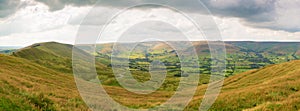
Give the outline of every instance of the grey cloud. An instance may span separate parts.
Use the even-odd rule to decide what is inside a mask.
[[[200,0],[212,13],[214,15],[222,17],[236,17],[241,18],[244,22],[244,24],[253,27],[262,28],[266,28],[276,30],[282,30],[290,32],[295,32],[300,31],[299,27],[300,25],[296,26],[292,26],[290,27],[282,22],[277,21],[282,15],[278,13],[278,5],[283,1],[277,0]],[[200,5],[193,2],[189,2],[195,0],[100,0],[98,5],[108,7],[119,7],[129,6],[130,4],[145,3],[168,3],[178,7],[184,8],[190,12],[203,12],[199,6]],[[63,8],[67,5],[80,6],[93,5],[99,0],[35,0],[41,2],[49,6],[52,11],[58,10]],[[295,0],[286,0],[284,1],[300,2]],[[284,7],[289,7],[287,3]],[[293,25],[297,23],[289,23]],[[298,17],[297,15],[292,17]],[[295,22],[294,20],[289,22]]]
[[[255,19],[256,18],[251,16],[253,16],[274,11],[274,7],[276,0],[199,0],[202,1],[209,9],[209,10],[213,12],[213,14],[225,16],[244,17],[242,18],[250,17]],[[194,0],[99,0],[98,4],[96,5],[99,5],[109,7],[119,7],[130,6],[130,4],[145,3],[166,3],[171,4],[178,7],[183,7],[188,10],[191,11],[195,11],[199,12],[199,8],[195,8],[195,7],[199,7],[199,4],[195,4],[195,2],[189,2],[192,1],[196,1]],[[83,6],[90,5],[94,5],[98,0],[37,0],[35,1],[41,2],[49,6],[52,11],[57,10],[64,8],[65,5]]]
[[[249,19],[249,21],[260,21],[269,20],[264,16],[260,16],[260,15],[268,13],[273,13],[275,8],[276,0],[203,0],[203,1],[210,10],[215,14],[225,16],[230,16],[239,17],[247,19]],[[255,17],[258,16],[260,17]]]
[[[256,15],[262,13],[271,11],[274,9],[274,5],[276,0],[199,0],[201,1],[213,12],[220,15],[231,16],[242,17],[246,17]],[[199,7],[199,4],[195,4],[194,2],[188,2],[191,1],[196,1],[194,0],[165,0],[165,2],[161,0],[100,0],[98,5],[105,6],[118,7],[129,6],[130,4],[145,3],[167,3],[180,7],[190,8],[193,9],[192,7]],[[96,4],[98,0],[37,0],[35,1],[41,2],[49,6],[51,10],[58,10],[64,8],[65,5],[83,6],[87,5],[91,5]],[[193,8],[196,9],[198,8]]]
[[[18,9],[19,7],[20,9],[20,4],[21,4],[20,0],[0,0],[0,18],[3,18],[15,13]]]
[[[258,28],[265,28],[273,30],[281,30],[289,32],[299,32],[300,30],[300,24],[299,20],[300,16],[299,12],[294,13],[290,13],[295,9],[300,11],[299,9],[300,3],[300,1],[292,0],[202,0],[202,1],[214,15],[224,17],[236,17],[240,18],[243,22],[243,24],[251,27]],[[280,11],[285,9],[285,12]]]

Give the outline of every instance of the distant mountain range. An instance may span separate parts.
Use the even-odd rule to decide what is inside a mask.
[[[18,49],[23,47],[20,46],[0,46],[0,50],[4,50],[13,49]]]
[[[226,62],[228,74],[229,75],[240,73],[248,70],[255,69],[263,67],[267,65],[274,64],[291,61],[292,60],[298,60],[300,57],[300,43],[294,42],[225,42],[224,44],[216,43],[209,44],[220,47],[224,47],[222,45],[226,48]],[[179,62],[178,60],[176,61],[176,49],[173,49],[173,47],[179,47],[183,45],[188,47],[182,47],[183,55],[187,56],[192,55],[192,51],[196,51],[199,59],[199,63],[206,65],[202,67],[205,67],[211,60],[206,58],[211,58],[210,51],[210,47],[207,42],[202,41],[198,42],[193,42],[191,43],[182,41],[180,42],[170,42],[166,43],[162,42],[146,42],[137,44],[129,43],[122,43],[112,44],[114,43],[106,44],[101,44],[97,45],[97,50],[99,58],[107,56],[111,56],[113,48],[115,47],[117,52],[122,52],[118,55],[130,55],[131,61],[137,61],[136,59],[145,58],[147,54],[147,56],[151,59],[152,56],[158,57],[163,61],[174,61]],[[204,73],[209,73],[207,69],[202,69]],[[145,60],[138,60],[141,62],[145,62]],[[192,44],[189,46],[185,44]],[[136,48],[129,49],[133,47]],[[131,52],[128,50],[132,50]]]
[[[18,46],[0,46],[0,54],[10,54],[18,49],[22,48]]]

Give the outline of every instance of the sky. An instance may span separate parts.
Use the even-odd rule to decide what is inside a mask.
[[[85,21],[84,25],[97,28],[105,25],[107,16],[119,10],[125,9],[128,5],[149,2],[161,2],[161,0],[103,0],[97,3],[97,0],[0,0],[0,46],[27,46],[35,43],[42,42],[54,41],[63,43],[74,44],[79,28],[83,25],[81,21]],[[300,0],[200,0],[202,4],[206,6],[211,13],[205,13],[199,9],[199,4],[194,3],[195,0],[164,0],[176,8],[185,9],[187,14],[195,16],[200,20],[201,18],[210,17],[214,20],[222,36],[222,40],[227,41],[300,41]],[[138,17],[156,17],[155,20],[159,20],[166,19],[166,22],[173,23],[170,25],[181,27],[186,31],[193,35],[190,40],[202,40],[203,36],[195,31],[183,17],[181,20],[181,15],[175,11],[165,7],[143,7],[130,10],[127,13],[118,15],[119,22],[113,23],[107,29],[105,37],[96,42],[113,42],[117,40],[116,36],[122,36],[113,33],[122,30],[123,26],[134,26],[127,30],[126,36],[133,40],[141,36],[145,38],[151,35],[159,36],[167,38],[171,40],[177,40],[176,35],[180,35],[178,30],[168,26],[164,23],[156,22],[142,22],[143,18]],[[100,33],[92,30],[85,30],[87,36],[92,33]],[[139,21],[143,23],[135,24],[129,24],[131,20]],[[91,10],[97,11],[87,18],[86,17]],[[204,30],[209,32],[209,29]]]

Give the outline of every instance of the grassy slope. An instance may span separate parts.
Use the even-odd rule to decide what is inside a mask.
[[[223,88],[218,98],[211,108],[210,110],[215,111],[230,111],[253,110],[261,110],[292,111],[296,111],[300,109],[300,61],[293,61],[285,63],[276,65],[271,65],[261,69],[249,71],[244,73],[233,76],[225,79]],[[112,97],[117,101],[127,106],[136,108],[139,107],[146,108],[155,106],[165,102],[169,98],[172,96],[172,92],[168,91],[159,91],[150,95],[144,96],[131,93],[124,89],[118,87],[110,86],[105,88]],[[194,110],[198,110],[199,104],[205,92],[207,85],[200,85],[196,94],[193,100],[186,109],[188,111]]]
[[[72,68],[72,55],[73,53],[77,54],[77,57],[86,58],[91,56],[87,53],[81,50],[77,49],[73,49],[73,45],[65,44],[54,42],[47,42],[45,43],[40,43],[34,44],[30,46],[23,48],[13,53],[12,56],[23,58],[36,63],[45,67],[58,71],[58,72],[67,73],[71,74],[73,69]],[[102,64],[98,63],[96,63],[97,67],[101,67]],[[72,51],[75,50],[74,52]]]
[[[71,73],[72,69],[72,65],[71,61],[72,57],[72,50],[73,46],[72,45],[62,44],[53,42],[49,42],[47,43],[43,43],[35,44],[19,50],[17,52],[13,53],[13,56],[20,57],[34,62],[44,66],[48,68],[54,69],[61,72],[67,73]]]
[[[264,68],[257,70],[250,71],[237,75],[225,79],[224,85],[221,93],[217,100],[212,107],[211,110],[226,110],[230,111],[235,110],[264,110],[293,111],[300,110],[300,61],[294,61],[290,62],[281,64],[268,66]],[[191,110],[192,109],[199,105],[199,101],[202,97],[206,86],[199,86],[199,91],[197,96],[195,96],[194,100],[187,109]]]
[[[11,111],[25,110],[87,110],[87,108],[81,99],[78,93],[72,76],[57,72],[39,65],[31,62],[27,60],[10,56],[0,55],[0,111],[6,111],[13,110]]]
[[[74,80],[72,75],[67,74],[56,71],[42,66],[25,59],[4,55],[0,55],[0,111],[5,110],[5,111],[32,110],[88,110],[78,93]],[[168,92],[160,92],[154,93],[150,96],[146,98],[144,95],[138,94],[134,94],[124,89],[119,87],[109,86],[104,86],[107,91],[113,98],[122,103],[128,106],[133,107],[150,107],[159,104],[164,101],[168,99],[168,95],[172,95]],[[150,100],[153,102],[148,102]]]

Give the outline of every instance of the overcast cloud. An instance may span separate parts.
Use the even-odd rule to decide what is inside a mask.
[[[282,30],[292,32],[296,32],[300,31],[300,22],[296,20],[298,20],[300,16],[299,12],[300,12],[300,0],[201,0],[208,8],[213,14],[222,17],[237,17],[243,20],[245,25],[261,28],[267,28],[275,30]],[[120,7],[127,6],[134,3],[146,3],[144,2],[153,3],[169,3],[179,7],[186,7],[186,9],[199,9],[197,8],[189,8],[192,7],[199,7],[199,4],[195,4],[189,0],[129,0],[101,0],[97,5],[108,7]],[[35,0],[45,4],[49,6],[52,11],[63,9],[67,5],[80,6],[84,6],[91,5],[95,4],[97,0]]]
[[[21,7],[21,3],[20,0],[0,0],[0,18],[6,17],[13,14]]]
[[[299,19],[300,19],[300,0],[201,0],[204,5],[211,11],[218,24],[223,34],[224,40],[266,40],[267,37],[272,37],[269,39],[280,40],[292,40],[299,39],[300,25]],[[21,37],[20,34],[24,36],[32,36],[35,32],[42,36],[43,32],[52,40],[55,41],[56,37],[52,38],[48,36],[58,36],[62,37],[62,35],[55,34],[51,34],[51,32],[56,32],[60,29],[69,30],[68,32],[73,32],[73,34],[63,34],[66,35],[76,35],[77,28],[88,12],[97,1],[98,0],[0,0],[0,39],[3,38],[8,41],[8,38]],[[111,13],[113,9],[122,8],[131,4],[148,3],[165,3],[188,10],[188,12],[201,15],[207,13],[198,13],[202,10],[198,10],[199,4],[195,4],[194,2],[189,2],[195,0],[103,0],[96,5],[99,7],[99,13],[88,19],[86,23],[89,25],[95,25],[96,21],[102,18],[105,13]],[[69,28],[62,28],[67,26]],[[44,37],[39,37],[44,39]]]

